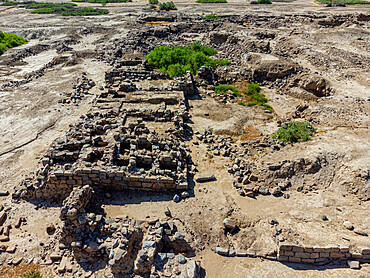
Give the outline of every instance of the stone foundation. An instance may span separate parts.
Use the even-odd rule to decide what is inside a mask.
[[[279,245],[278,257],[276,258],[280,261],[284,261],[300,263],[321,263],[326,262],[332,260],[357,260],[361,262],[370,262],[370,247],[363,248],[359,248],[358,251],[351,251],[349,247],[344,245],[338,244],[328,245],[324,247],[319,246],[305,247],[297,245],[283,243]]]

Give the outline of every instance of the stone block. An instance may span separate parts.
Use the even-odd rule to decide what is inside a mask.
[[[341,252],[345,252],[343,253],[349,252],[349,247],[341,244],[339,246],[339,251]]]
[[[278,259],[280,261],[288,261],[288,256],[280,256],[279,254]]]
[[[319,259],[315,259],[315,263],[321,263],[329,261],[328,260],[328,258],[317,258]]]
[[[300,252],[296,252],[295,255],[295,257],[304,258],[310,258],[310,253]]]
[[[310,258],[314,258],[315,259],[320,257],[320,254],[318,253],[311,253],[310,256]]]
[[[360,263],[357,261],[348,261],[347,264],[348,262],[348,266],[352,269],[359,269],[360,267]]]
[[[70,171],[64,171],[64,176],[67,177],[72,177],[73,175],[74,174]]]
[[[220,255],[224,256],[228,256],[229,254],[229,249],[218,247],[217,246],[215,252]]]
[[[363,255],[369,255],[370,253],[370,248],[368,247],[364,247],[360,249],[360,253]]]
[[[370,254],[366,255],[362,255],[362,260],[366,260],[366,261],[370,260]]]
[[[303,252],[304,250],[304,248],[300,246],[293,246],[292,249],[293,252]]]
[[[326,250],[326,248],[324,247],[318,246],[314,246],[313,249],[314,252],[325,252]]]
[[[304,247],[304,252],[309,253],[310,253],[314,252],[313,247]]]
[[[64,174],[63,170],[58,170],[54,172],[54,174],[56,177],[60,177],[64,175]]]
[[[2,225],[5,218],[6,218],[7,214],[5,211],[1,211],[3,212],[0,212],[0,225]]]
[[[188,183],[186,182],[182,182],[177,185],[177,189],[181,190],[185,190],[188,189]]]
[[[291,262],[300,263],[302,259],[301,258],[293,257],[288,257],[288,261]]]
[[[321,253],[322,252],[319,253],[320,255],[319,254],[320,258],[328,258],[330,254],[331,253],[325,253],[327,252]]]
[[[331,254],[330,252],[330,257],[335,258],[341,258],[345,257],[345,254],[344,253],[332,252]]]
[[[284,255],[287,256],[291,257],[295,256],[295,253],[292,251],[284,251]]]
[[[125,175],[123,171],[119,171],[115,174],[119,177],[124,177],[124,175]]]
[[[327,252],[334,253],[339,252],[339,250],[340,250],[338,245],[334,244],[330,244],[326,246]]]
[[[153,186],[153,184],[151,183],[143,182],[142,185],[142,187],[147,188],[152,188]]]
[[[315,261],[316,260],[312,259],[303,258],[302,261],[302,263],[314,263]]]
[[[284,243],[280,243],[279,248],[280,250],[285,251],[291,251],[292,249],[292,245],[290,244]]]
[[[70,185],[75,185],[76,183],[76,181],[72,179],[73,180],[67,180],[67,184]]]

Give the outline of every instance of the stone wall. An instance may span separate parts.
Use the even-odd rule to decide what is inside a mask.
[[[188,183],[184,182],[177,184],[173,179],[164,177],[151,177],[147,178],[135,175],[129,176],[123,171],[107,170],[109,171],[86,168],[84,169],[77,169],[74,171],[69,171],[57,170],[49,176],[45,186],[48,187],[43,197],[46,197],[45,194],[51,196],[55,193],[59,193],[64,192],[67,196],[74,187],[84,185],[91,185],[101,187],[106,187],[112,190],[122,191],[128,189],[137,189],[146,191],[179,190],[184,190],[188,189]]]
[[[320,246],[307,247],[291,244],[283,243],[279,245],[278,255],[277,259],[280,261],[284,261],[300,263],[321,263],[332,260],[357,260],[361,262],[370,262],[370,247],[363,248],[359,248],[358,252],[350,250],[348,246],[337,244],[328,245],[324,247]]]

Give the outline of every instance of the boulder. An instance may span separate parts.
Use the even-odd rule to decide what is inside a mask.
[[[210,173],[206,173],[208,174],[203,174],[196,177],[196,181],[199,182],[205,182],[217,180],[216,179],[214,175],[215,174]]]
[[[354,227],[351,222],[347,221],[343,221],[345,222],[343,224],[345,228],[349,230],[353,230],[354,228]]]
[[[228,256],[229,254],[229,249],[218,247],[217,246],[215,252],[220,255],[224,256]]]
[[[368,236],[367,232],[360,228],[355,228],[354,231],[355,233],[363,236]]]
[[[360,269],[360,265],[359,261],[349,261],[347,262],[349,267],[352,269]]]
[[[234,229],[237,225],[237,223],[233,220],[229,218],[225,218],[223,221],[223,226],[224,224],[225,228],[230,229]]]

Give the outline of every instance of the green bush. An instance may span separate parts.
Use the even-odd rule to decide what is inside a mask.
[[[71,3],[41,3],[30,1],[32,2],[25,2],[25,6],[23,6],[27,9],[36,9],[49,8],[54,9],[66,7],[72,7],[77,6],[77,4]]]
[[[159,1],[157,0],[148,0],[149,4],[152,5],[158,5],[159,3]]]
[[[66,12],[64,12],[60,15],[65,16],[78,16],[99,15],[108,14],[109,12],[108,10],[98,9],[97,9],[85,7],[83,8],[79,8],[75,10]]]
[[[227,3],[227,0],[197,0],[196,3]]]
[[[215,13],[212,13],[210,14],[202,17],[205,19],[220,19],[222,18]]]
[[[233,92],[237,97],[241,97],[242,96],[240,92],[234,87],[231,85],[227,85],[221,84],[216,86],[215,85],[215,90],[216,94],[224,93],[222,94],[224,94],[228,92],[229,90]]]
[[[257,0],[257,4],[272,4],[271,0]]]
[[[268,100],[265,96],[264,94],[260,93],[261,89],[259,85],[257,84],[251,83],[249,84],[248,85],[248,89],[243,93],[246,95],[246,99],[248,100],[247,106],[249,107],[257,105],[263,106],[264,107],[271,111],[273,110],[271,106],[267,104]]]
[[[231,63],[227,60],[217,59],[213,59],[208,56],[216,55],[217,51],[207,46],[203,46],[198,42],[194,42],[188,46],[184,47],[180,46],[176,47],[158,46],[146,56],[146,58],[151,66],[158,68],[161,72],[169,75],[172,77],[185,74],[187,70],[196,75],[200,67],[205,66],[209,66],[215,69],[219,65],[227,65]]]
[[[162,3],[160,6],[160,10],[170,11],[171,10],[177,10],[177,8],[173,2],[174,1],[169,1],[171,2]]]
[[[24,39],[21,37],[11,33],[3,33],[1,30],[0,32],[0,54],[2,54],[4,50],[18,46],[28,43],[28,40]]]
[[[273,138],[285,143],[289,142],[291,143],[300,142],[304,142],[310,140],[312,135],[314,135],[316,131],[311,125],[311,124],[304,122],[291,122],[287,124],[286,124],[282,127],[278,129],[277,133]]]
[[[28,2],[18,3],[23,5],[24,8],[34,10],[30,13],[41,14],[60,14],[63,16],[91,15],[97,15],[106,14],[110,12],[106,10],[95,9],[91,8],[83,8],[77,7],[77,4],[73,3],[42,3],[31,1],[26,1]],[[98,3],[102,3],[105,1],[120,1],[118,0],[101,0],[102,1]],[[90,0],[93,1],[100,1],[100,0]]]
[[[18,3],[20,2],[8,1],[3,1],[3,4],[1,5],[6,6],[12,6],[20,4]]]
[[[39,278],[41,277],[39,271],[31,271],[23,273],[23,278]]]
[[[43,8],[39,9],[36,9],[32,11],[31,12],[31,13],[42,14],[50,14],[54,13],[55,10],[52,8]]]
[[[256,93],[260,93],[261,89],[259,85],[254,83],[249,83],[248,85],[247,92],[246,90],[245,94],[250,95],[252,95]]]

